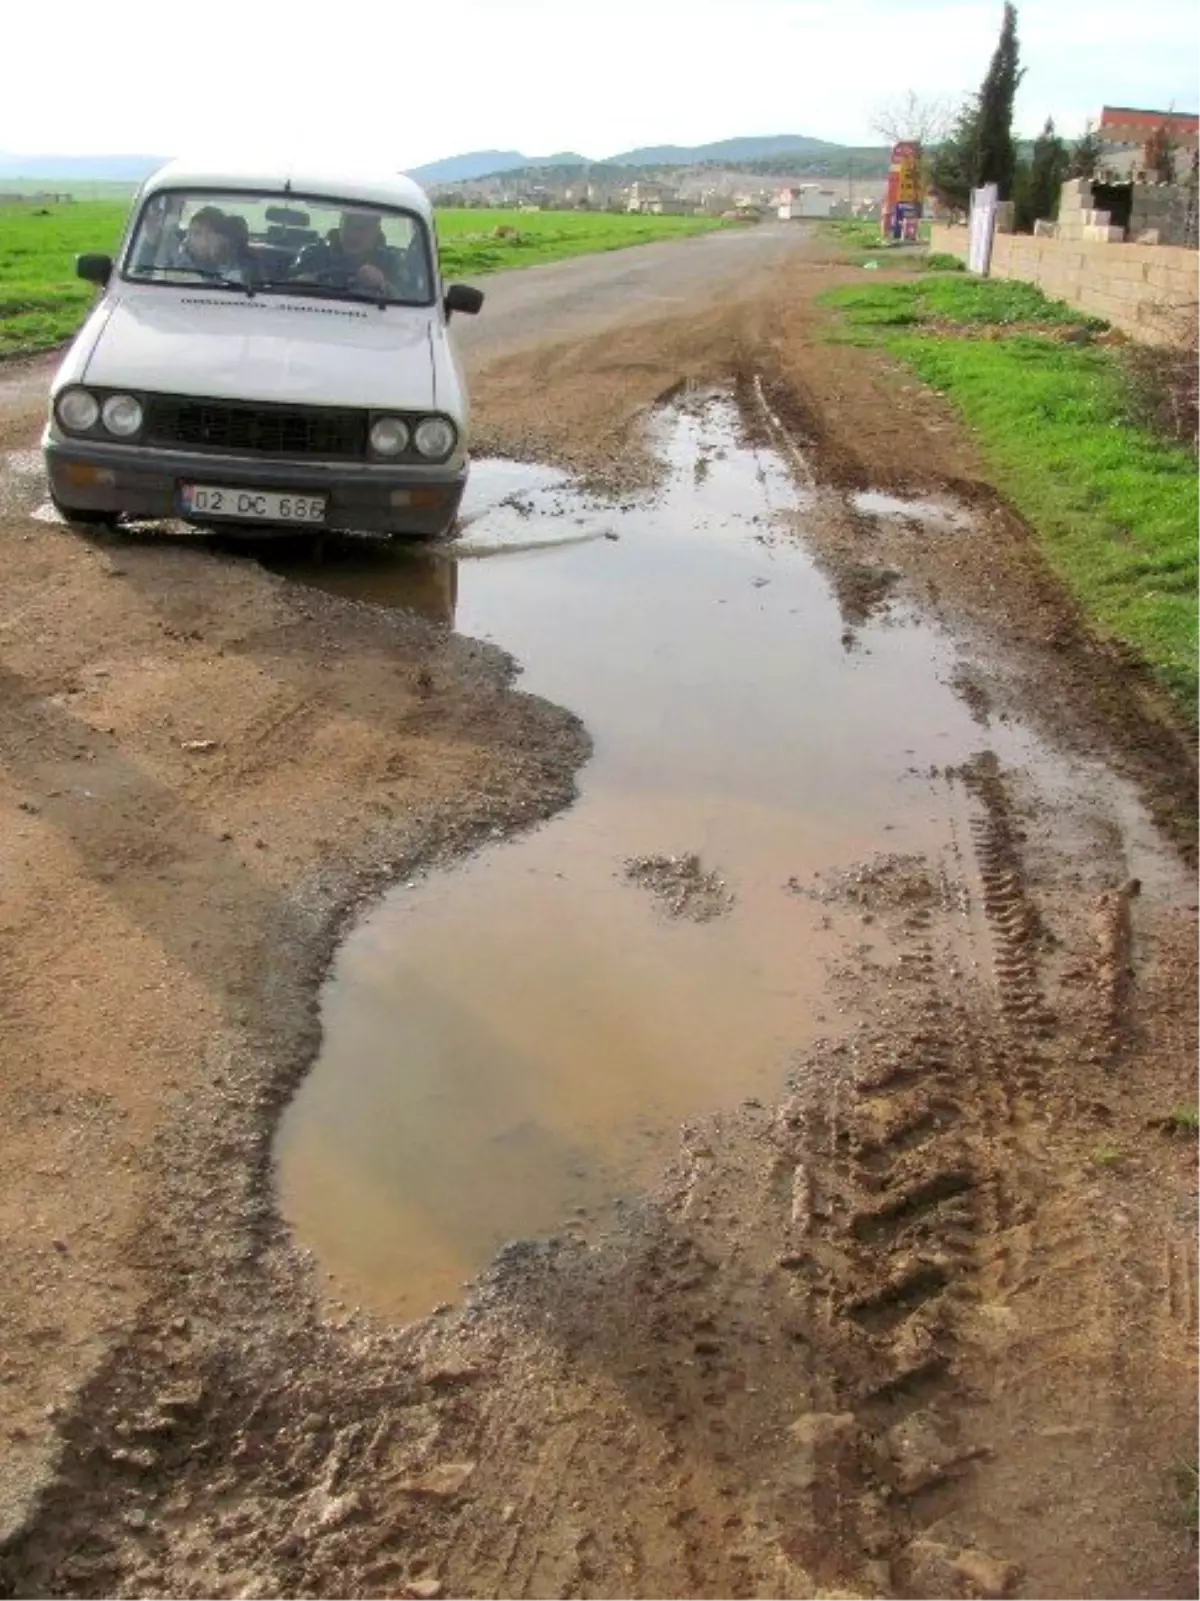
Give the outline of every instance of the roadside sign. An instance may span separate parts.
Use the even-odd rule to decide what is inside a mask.
[[[921,175],[922,147],[917,141],[902,141],[895,144],[892,149],[883,221],[885,232],[899,238],[902,232],[901,218],[905,215],[921,216],[922,188]]]

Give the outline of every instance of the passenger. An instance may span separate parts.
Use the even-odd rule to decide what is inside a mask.
[[[306,246],[293,265],[290,276],[294,279],[394,297],[419,295],[406,270],[405,253],[386,244],[379,217],[372,212],[342,211],[339,227],[331,232],[326,240]]]
[[[193,214],[181,245],[171,265],[178,269],[191,269],[211,276],[216,275],[242,283],[249,283],[253,275],[253,266],[248,253],[248,229],[244,219],[227,215],[215,206],[203,206]]]

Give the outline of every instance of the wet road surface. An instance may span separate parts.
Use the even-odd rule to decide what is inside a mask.
[[[276,1148],[283,1210],[347,1300],[410,1318],[452,1298],[503,1242],[567,1227],[588,1230],[655,1176],[686,1118],[779,1090],[794,1054],[841,1022],[828,997],[822,906],[787,887],[885,844],[896,853],[937,852],[961,823],[962,797],[935,774],[978,748],[978,726],[952,687],[954,646],[913,617],[885,611],[848,642],[837,601],[794,531],[809,501],[773,450],[746,444],[732,402],[715,397],[658,419],[670,477],[660,494],[615,505],[581,498],[559,473],[512,463],[481,463],[473,481],[463,539],[454,546],[296,562],[266,557],[292,576],[385,604],[407,604],[472,636],[494,639],[523,665],[522,687],[575,710],[596,741],[576,806],[532,835],[489,849],[453,871],[398,887],[347,938],[323,996],[323,1052],[283,1120]],[[684,882],[674,900],[631,881],[629,863],[655,857]],[[928,517],[933,527],[966,526],[962,511],[866,499],[860,510]],[[692,919],[688,874],[714,874],[717,916]]]

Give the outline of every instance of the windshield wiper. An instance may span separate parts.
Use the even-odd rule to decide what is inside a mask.
[[[297,295],[339,299],[383,307],[395,302],[388,295],[349,288],[342,288],[332,285],[315,283],[294,279],[273,279],[262,280],[256,287],[260,289],[285,290]]]
[[[219,287],[240,291],[252,298],[259,287],[225,275],[217,270],[191,266],[173,266],[151,266],[134,269],[131,276],[138,278],[160,274],[173,274],[180,273],[199,277]]]

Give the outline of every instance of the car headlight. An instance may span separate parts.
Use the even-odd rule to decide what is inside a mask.
[[[422,456],[432,459],[443,459],[453,453],[457,440],[456,428],[448,419],[437,417],[427,417],[417,425],[413,437],[416,449]]]
[[[143,409],[139,401],[131,395],[118,394],[109,397],[104,401],[101,412],[104,425],[108,432],[118,437],[127,438],[133,436],[140,430],[143,420]]]
[[[377,454],[389,456],[399,455],[407,448],[410,438],[410,432],[407,424],[400,418],[385,416],[376,420],[370,430],[370,448]]]
[[[84,389],[75,388],[64,391],[56,400],[55,409],[59,423],[68,431],[80,433],[88,432],[94,427],[100,415],[100,405],[94,395]]]

